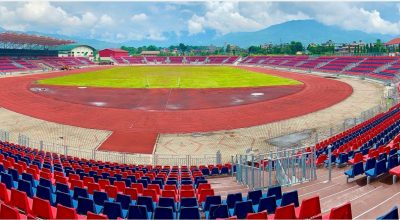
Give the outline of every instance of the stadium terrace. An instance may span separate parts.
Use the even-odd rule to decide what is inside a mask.
[[[233,54],[200,56],[155,56],[153,52],[131,57],[126,50],[112,48],[96,51],[89,45],[71,44],[75,41],[33,35],[5,32],[0,34],[0,178],[0,218],[13,219],[280,219],[398,219],[400,162],[398,156],[400,152],[399,56],[311,56],[307,55],[239,56]]]

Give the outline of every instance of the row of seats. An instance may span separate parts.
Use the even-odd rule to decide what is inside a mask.
[[[37,64],[41,63],[54,68],[60,68],[65,66],[74,67],[84,66],[91,65],[95,64],[87,58],[83,57],[45,57],[27,58],[23,58],[9,57],[7,58],[0,58],[0,72],[13,72],[20,71],[35,70],[39,70],[42,68]]]
[[[399,66],[400,59],[397,57],[382,56],[378,57],[374,56],[322,56],[318,57],[302,56],[248,56],[241,61],[241,64],[252,65],[280,66],[293,68],[338,73],[344,71],[345,74],[351,74],[364,75],[381,79],[393,79],[394,76],[400,72],[400,64]]]
[[[155,64],[153,63],[160,64],[189,64],[193,63],[200,64],[198,63],[205,64],[232,64],[238,60],[239,56],[197,56],[189,57],[191,56],[183,57],[179,56],[175,57],[147,56],[126,56],[122,57],[111,57],[117,64]]]

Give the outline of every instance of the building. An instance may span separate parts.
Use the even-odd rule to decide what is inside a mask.
[[[106,57],[120,57],[129,56],[129,52],[121,49],[115,48],[107,48],[109,49],[104,49],[99,51],[99,55],[101,58]]]
[[[52,50],[57,50],[58,52],[58,56],[61,57],[83,57],[94,58],[95,48],[92,47],[87,45],[83,45],[72,44],[68,45],[64,45],[56,47]]]

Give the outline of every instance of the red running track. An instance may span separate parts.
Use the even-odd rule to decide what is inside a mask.
[[[320,110],[333,105],[345,99],[352,94],[352,87],[345,83],[320,77],[254,67],[237,67],[294,79],[304,83],[304,88],[296,93],[272,100],[243,105],[221,108],[192,110],[158,111],[150,111],[110,108],[104,108],[67,102],[45,97],[34,93],[29,90],[32,83],[39,79],[88,71],[89,69],[74,70],[74,71],[4,78],[0,80],[0,106],[19,113],[48,121],[80,127],[113,131],[113,135],[99,148],[103,150],[138,153],[152,153],[154,142],[158,133],[171,133],[202,132],[232,129],[253,126],[291,118]]]

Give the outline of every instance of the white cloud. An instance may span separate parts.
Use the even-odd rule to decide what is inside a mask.
[[[196,15],[193,15],[191,19],[188,22],[188,29],[189,35],[192,35],[197,34],[205,31],[203,25],[205,22],[205,21],[204,17],[200,17]]]
[[[343,3],[329,3],[319,4],[313,7],[315,15],[315,19],[325,24],[330,25],[336,25],[343,28],[347,30],[358,30],[363,31],[369,33],[392,34],[400,34],[400,22],[391,22],[386,20],[382,18],[380,12],[376,10],[367,10],[362,7],[356,5],[352,3]]]
[[[100,18],[99,24],[102,25],[110,25],[108,26],[114,25],[114,21],[111,16],[104,14],[106,15],[102,15]]]
[[[148,16],[144,13],[139,13],[141,14],[136,14],[131,17],[131,20],[135,22],[138,22],[147,20]]]
[[[248,31],[253,31],[265,28],[271,25],[291,20],[304,19],[310,18],[308,16],[302,13],[298,12],[294,14],[285,13],[275,8],[271,8],[273,3],[267,2],[258,2],[256,4],[233,2],[205,2],[206,11],[203,16],[194,14],[188,22],[188,30],[190,34],[194,34],[203,32],[205,28],[215,29],[220,34],[226,34],[231,32]]]

